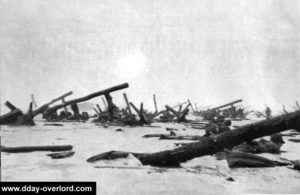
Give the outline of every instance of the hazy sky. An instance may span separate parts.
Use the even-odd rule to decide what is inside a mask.
[[[300,25],[300,1],[296,0],[225,0],[108,0],[0,0],[0,53],[1,75],[1,104],[8,99],[20,108],[27,108],[30,100],[30,94],[34,94],[38,104],[44,103],[70,90],[74,92],[73,98],[78,97],[118,84],[129,82],[130,88],[111,94],[117,104],[124,105],[122,93],[126,92],[131,100],[137,103],[144,101],[146,108],[153,109],[152,94],[156,94],[159,107],[184,101],[188,98],[200,106],[222,104],[242,97],[245,105],[261,108],[266,104],[280,109],[284,103],[288,109],[292,107],[296,100],[300,100]],[[92,101],[101,103],[99,97]]]

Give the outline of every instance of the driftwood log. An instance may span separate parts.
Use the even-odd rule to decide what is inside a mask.
[[[185,135],[179,136],[169,135],[161,134],[160,139],[163,140],[193,140],[193,141],[202,139],[204,137],[195,135],[194,136],[190,135]]]
[[[192,143],[170,150],[152,153],[136,153],[117,151],[112,151],[93,156],[86,161],[90,162],[94,162],[100,160],[107,160],[117,158],[126,157],[130,153],[140,160],[143,165],[164,166],[179,166],[181,162],[185,162],[194,158],[199,157],[206,155],[212,155],[226,148],[231,148],[244,142],[252,140],[258,138],[270,135],[287,130],[292,129],[300,129],[300,110],[295,112],[286,114],[280,116],[265,120],[255,123],[243,126],[234,130],[225,132],[214,137],[207,137],[203,138],[197,142]]]
[[[49,154],[46,155],[49,156],[53,159],[58,159],[67,158],[72,156],[76,153],[73,151],[65,151],[63,152]]]
[[[41,151],[65,151],[70,150],[74,147],[71,145],[58,145],[56,146],[31,146],[13,147],[7,147],[1,146],[1,152],[14,153],[28,152]]]
[[[190,135],[181,135],[181,136],[166,134],[147,134],[141,137],[146,138],[158,138],[162,140],[193,140],[193,141],[202,139],[204,137],[195,135],[194,136]]]

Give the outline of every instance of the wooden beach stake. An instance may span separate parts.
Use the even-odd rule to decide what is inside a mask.
[[[127,96],[127,94],[125,93],[123,93],[124,98],[126,103],[127,109],[130,115],[132,115],[132,113],[129,102]]]
[[[35,99],[33,94],[31,94],[31,102],[32,102],[34,107],[36,108],[37,106]]]
[[[155,108],[155,112],[158,112],[156,99],[156,95],[154,93],[153,95],[154,106]]]
[[[100,113],[104,113],[103,112],[100,107],[99,104],[96,104],[97,108],[98,108],[98,112]]]

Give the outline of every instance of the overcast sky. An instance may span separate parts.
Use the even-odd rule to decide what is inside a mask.
[[[266,104],[279,109],[284,103],[289,110],[300,97],[300,25],[300,0],[262,0],[258,1],[244,0],[136,0],[21,0],[0,0],[0,53],[1,75],[1,104],[8,99],[18,107],[25,109],[30,101],[30,94],[34,94],[38,104],[44,103],[70,90],[74,92],[73,98],[78,97],[118,84],[129,82],[130,88],[111,94],[117,104],[124,105],[122,93],[126,92],[131,100],[136,103],[143,101],[146,108],[153,109],[152,94],[156,94],[159,108],[167,104],[172,105],[189,99],[201,106],[222,104],[242,97],[244,104],[261,109]],[[99,97],[92,101],[101,103]]]

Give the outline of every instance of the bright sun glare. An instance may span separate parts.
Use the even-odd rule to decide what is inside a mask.
[[[118,60],[116,65],[115,72],[116,76],[122,79],[132,79],[137,77],[141,75],[145,72],[146,66],[146,58],[144,54],[140,51],[133,51],[124,56]]]

